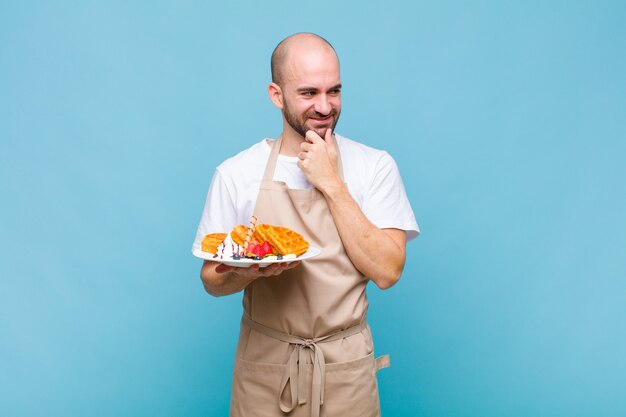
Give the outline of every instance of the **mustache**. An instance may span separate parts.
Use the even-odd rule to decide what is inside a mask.
[[[328,114],[323,114],[313,110],[314,111],[307,112],[305,115],[306,118],[322,118],[330,116],[333,117],[337,116],[338,113],[336,109],[333,108]]]

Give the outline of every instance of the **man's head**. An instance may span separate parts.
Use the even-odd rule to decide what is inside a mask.
[[[271,100],[282,111],[285,122],[285,129],[292,129],[303,138],[308,130],[313,130],[323,138],[327,129],[334,129],[338,121],[341,110],[341,85],[338,59],[333,47],[324,39],[316,35],[308,33],[300,33],[291,36],[279,43],[272,55],[271,63],[272,73],[272,82],[268,89]]]

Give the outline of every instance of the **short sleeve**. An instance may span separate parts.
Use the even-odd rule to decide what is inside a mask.
[[[371,182],[364,196],[362,210],[370,221],[380,228],[395,228],[407,231],[407,240],[411,240],[418,236],[419,229],[402,180],[397,165],[393,159],[387,152],[383,152],[377,162],[374,171]]]
[[[237,219],[235,214],[237,211],[230,191],[227,182],[217,169],[211,182],[193,245],[192,250],[200,249],[203,237],[207,234],[221,232],[226,233],[232,229],[233,225],[237,225]]]

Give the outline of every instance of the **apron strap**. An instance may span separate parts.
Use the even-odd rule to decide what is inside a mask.
[[[242,316],[242,322],[251,328],[265,335],[284,342],[296,345],[289,358],[282,378],[278,397],[280,409],[286,413],[291,412],[295,407],[306,403],[306,397],[305,384],[306,374],[304,366],[307,353],[312,360],[313,370],[311,392],[311,417],[319,417],[320,409],[324,402],[325,368],[326,363],[323,352],[318,343],[330,342],[354,335],[367,328],[367,321],[346,329],[329,335],[311,339],[302,338],[298,336],[286,334],[263,325],[250,319],[247,315]],[[283,401],[283,397],[286,392],[290,392],[291,400],[288,405]]]
[[[274,174],[276,165],[282,144],[282,134],[276,141],[273,146],[265,169],[263,177],[263,181],[272,181]],[[335,146],[337,153],[337,165],[338,173],[342,181],[344,181],[343,167],[338,145],[335,140]]]
[[[385,354],[385,355],[380,356],[375,359],[376,367],[377,372],[378,370],[390,367],[390,358],[389,354]]]
[[[273,146],[265,169],[263,177],[263,181],[272,181],[275,170],[276,165],[282,142],[282,134],[276,141]]]

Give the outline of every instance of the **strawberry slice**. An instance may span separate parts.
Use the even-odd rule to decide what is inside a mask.
[[[262,255],[259,255],[263,257],[268,255],[273,254],[273,250],[269,242],[266,241],[261,245],[262,249]]]
[[[248,245],[245,256],[248,257],[252,257],[257,256],[255,251],[257,247],[261,246],[259,245],[255,242],[251,241]]]
[[[258,244],[254,246],[253,251],[254,255],[262,258],[263,256],[263,246],[259,244]]]

